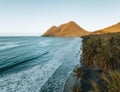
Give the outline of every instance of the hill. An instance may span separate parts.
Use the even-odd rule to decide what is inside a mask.
[[[89,32],[88,32],[77,24],[75,22],[71,21],[70,22],[63,24],[57,27],[55,26],[53,26],[45,32],[42,36],[50,36],[63,37],[74,37],[81,36],[89,34]]]
[[[120,22],[116,24],[106,28],[99,30],[96,31],[91,34],[98,34],[111,33],[120,32]]]

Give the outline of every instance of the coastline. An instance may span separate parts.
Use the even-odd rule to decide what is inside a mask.
[[[73,87],[77,87],[78,86],[79,88],[80,82],[76,79],[78,78],[74,75],[74,71],[73,70],[66,82],[64,87],[63,92],[73,92]]]

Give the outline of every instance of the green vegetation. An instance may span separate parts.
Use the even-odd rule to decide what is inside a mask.
[[[115,71],[113,71],[108,74],[104,74],[106,73],[102,74],[102,76],[101,77],[103,81],[104,81],[106,85],[101,85],[95,82],[92,83],[94,89],[91,91],[88,92],[120,92],[120,82],[119,84],[120,80],[120,73]]]
[[[94,69],[98,69],[98,68],[103,70],[106,71],[113,70],[117,70],[119,68],[120,62],[120,33],[116,33],[118,34],[112,34],[96,35],[84,36],[83,39],[83,65],[87,66],[91,65]]]
[[[120,78],[120,33],[108,33],[110,34],[94,35],[90,35],[81,37],[83,38],[83,45],[82,49],[83,53],[82,54],[81,67],[76,69],[75,72],[76,75],[78,79],[80,79],[81,86],[79,87],[80,91],[78,91],[78,87],[77,89],[76,87],[77,91],[75,91],[75,88],[73,92],[120,92],[120,82],[119,84]]]

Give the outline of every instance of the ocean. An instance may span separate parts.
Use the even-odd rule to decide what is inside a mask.
[[[0,92],[62,92],[64,88],[65,83],[70,75],[73,69],[78,65],[80,61],[81,49],[81,38],[61,38],[43,37],[0,37]]]

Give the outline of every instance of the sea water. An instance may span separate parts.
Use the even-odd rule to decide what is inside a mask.
[[[42,37],[0,37],[0,92],[62,92],[64,85],[70,74],[75,67],[75,66],[79,64],[81,51],[80,46],[81,48],[81,38],[62,38]]]

